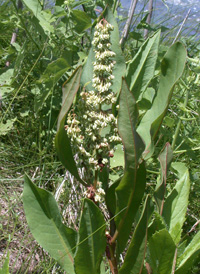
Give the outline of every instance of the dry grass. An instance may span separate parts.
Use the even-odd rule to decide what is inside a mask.
[[[22,192],[23,190],[22,185],[22,181],[4,181],[1,183],[0,194],[0,260],[0,265],[1,267],[7,254],[8,250],[10,254],[10,273],[22,274],[29,273],[44,273],[41,268],[42,264],[47,260],[50,264],[49,257],[45,253],[38,245],[33,238],[30,232],[28,227],[23,209],[22,198]]]

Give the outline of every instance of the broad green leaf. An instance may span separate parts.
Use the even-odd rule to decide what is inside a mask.
[[[120,137],[122,138],[122,142],[124,146],[125,156],[125,170],[132,169],[136,169],[137,165],[138,165],[138,161],[141,156],[144,149],[144,145],[142,140],[141,138],[136,131],[137,122],[138,116],[138,112],[135,100],[132,94],[129,90],[127,85],[124,79],[123,78],[121,91],[119,104],[118,123],[118,128]]]
[[[175,171],[176,172],[179,179],[183,176],[184,173],[188,171],[188,170],[185,164],[181,162],[173,162],[171,166],[172,166],[172,167]]]
[[[83,181],[79,176],[75,161],[74,160],[70,143],[70,139],[68,137],[64,127],[65,123],[65,119],[68,112],[73,102],[75,96],[79,88],[81,75],[82,71],[82,67],[78,67],[71,76],[65,83],[63,86],[63,94],[62,105],[60,113],[58,119],[57,132],[56,136],[55,141],[56,150],[60,160],[67,170],[80,182],[85,185]]]
[[[52,32],[54,31],[54,27],[50,24],[55,20],[52,18],[52,14],[47,12],[47,11],[42,10],[42,8],[41,4],[39,0],[23,0],[24,4],[28,7],[28,9],[32,11],[35,17],[38,19],[41,26],[44,30],[44,31],[48,32]]]
[[[155,94],[155,89],[151,87],[147,87],[145,91],[143,92],[142,97],[140,101],[138,101],[138,106],[139,110],[147,110],[151,108],[152,104]]]
[[[115,148],[114,155],[111,159],[110,157],[110,167],[112,170],[112,168],[120,166],[124,167],[124,155],[123,146],[120,144],[118,144]]]
[[[104,254],[106,246],[106,242],[105,229],[106,228],[104,218],[100,210],[94,203],[94,202],[86,198],[84,201],[83,211],[81,216],[80,225],[78,236],[78,245],[74,261],[75,265],[75,270],[77,274],[86,274],[90,273],[95,274],[100,274],[100,266],[103,254]]]
[[[6,256],[6,258],[3,264],[2,268],[0,268],[0,274],[9,274],[9,251]]]
[[[75,24],[76,24],[75,29],[78,33],[80,33],[85,30],[89,28],[91,25],[91,18],[84,12],[80,10],[73,10],[71,13],[72,19],[74,20]]]
[[[184,252],[187,245],[188,240],[186,239],[178,245],[177,250],[177,258],[179,258]]]
[[[169,229],[169,231],[173,239],[176,244],[180,241],[181,237],[182,227],[185,220],[186,210],[187,212],[188,201],[190,188],[190,184],[189,173],[187,169],[183,174],[179,181],[176,184],[176,185],[165,201],[163,209],[163,214],[162,214]]]
[[[107,8],[105,14],[104,13],[105,18],[108,22],[114,26],[114,30],[111,33],[111,50],[116,53],[116,55],[113,59],[116,63],[113,70],[113,74],[115,78],[111,87],[112,90],[118,95],[120,91],[122,78],[125,74],[126,67],[124,58],[119,42],[119,32],[118,25],[115,18],[113,14],[109,8]],[[95,55],[93,49],[93,47],[91,47],[87,60],[87,61],[83,69],[83,72],[81,80],[82,85],[84,85],[88,82],[87,88],[91,90],[93,89],[92,85],[93,71],[93,63],[95,60]]]
[[[115,218],[117,229],[118,236],[117,237],[118,245],[117,249],[118,253],[122,252],[126,246],[134,219],[143,197],[145,189],[146,183],[146,171],[145,166],[143,161],[136,170],[130,170],[126,171],[116,190],[116,214],[119,214]]]
[[[177,42],[168,50],[162,61],[161,66],[161,75],[160,80],[159,87],[151,108],[146,112],[141,121],[137,129],[137,131],[143,139],[145,143],[146,148],[145,155],[149,157],[153,152],[153,141],[160,127],[166,112],[171,99],[173,88],[176,82],[182,74],[184,68],[186,57],[186,51],[184,46],[179,42]]]
[[[122,212],[121,214],[117,215],[115,219],[117,227],[117,230],[119,234],[118,239],[118,248],[120,253],[124,249],[130,233],[131,226],[143,196],[146,183],[146,175],[144,163],[138,165],[138,162],[143,151],[144,147],[142,140],[136,131],[136,127],[138,115],[135,100],[133,96],[128,89],[125,80],[123,79],[121,92],[120,97],[119,105],[118,130],[124,146],[125,158],[125,173],[119,185],[116,189],[116,200],[117,204],[116,213]]]
[[[119,271],[119,274],[141,274],[142,272],[146,250],[147,242],[147,236],[148,224],[151,216],[153,212],[154,208],[149,195],[148,195],[146,199],[141,217],[136,227],[132,237],[131,242],[127,251],[124,262],[122,266]]]
[[[129,64],[127,69],[126,80],[128,85],[136,100],[141,99],[142,93],[144,92],[152,78],[153,78],[154,74],[155,67],[158,54],[158,48],[160,36],[160,31],[157,31],[152,37],[148,38],[140,48],[138,52],[131,62]]]
[[[40,91],[39,95],[36,96],[35,103],[35,111],[38,112],[42,107],[44,103],[48,97],[51,93],[55,85],[60,79],[64,74],[70,67],[69,61],[65,58],[58,58],[58,59],[54,61],[49,64],[44,72],[41,76],[37,84],[40,90]]]
[[[154,234],[160,230],[165,229],[166,229],[166,226],[162,217],[158,212],[154,212],[154,217],[152,222],[149,226],[148,231],[148,239],[150,239],[153,235]]]
[[[49,192],[34,185],[27,175],[24,179],[25,181],[23,195],[23,201],[26,218],[30,229],[34,237],[37,241],[63,268],[67,274],[74,274],[74,265],[73,255],[75,250],[76,242],[76,232],[71,229],[66,227],[62,222],[61,216],[56,202],[54,196]]]
[[[150,238],[149,243],[149,251],[150,255],[149,256],[150,262],[149,262],[152,269],[152,273],[155,274],[170,274],[172,269],[173,261],[176,248],[176,246],[171,237],[169,233],[166,229],[164,229],[157,232]]]
[[[166,143],[166,144],[163,150],[158,157],[160,163],[161,169],[161,177],[159,182],[156,187],[156,189],[154,195],[155,200],[159,211],[162,216],[162,212],[164,203],[164,199],[166,187],[167,173],[173,157],[173,152],[169,143]]]
[[[177,269],[175,272],[175,274],[187,274],[189,270],[192,266],[195,259],[196,259],[200,252],[200,230],[194,237],[190,243],[186,248],[183,254],[178,258],[177,263]]]

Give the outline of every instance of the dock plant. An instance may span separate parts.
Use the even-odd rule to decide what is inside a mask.
[[[60,265],[67,274],[103,274],[107,273],[118,274],[151,274],[186,274],[189,270],[200,251],[200,231],[195,235],[190,243],[187,242],[187,235],[182,235],[182,228],[184,224],[187,209],[190,186],[190,181],[188,169],[183,163],[173,161],[173,151],[168,141],[163,147],[158,156],[160,167],[155,189],[149,194],[147,186],[149,180],[145,162],[151,161],[155,155],[157,137],[177,83],[183,72],[186,60],[186,49],[179,41],[172,45],[165,54],[158,68],[158,58],[160,31],[156,32],[143,43],[137,53],[130,62],[126,65],[119,42],[119,33],[116,20],[111,10],[107,7],[94,24],[92,45],[85,64],[77,66],[63,85],[62,105],[58,119],[57,132],[55,139],[55,145],[58,156],[63,165],[73,177],[77,184],[81,184],[84,190],[80,208],[80,220],[77,228],[68,227],[63,223],[57,202],[51,193],[36,186],[26,174],[25,179],[23,200],[26,217],[32,234],[38,242]],[[170,189],[166,186],[170,169],[175,177],[174,186]],[[148,107],[141,108],[144,102],[148,102]]]

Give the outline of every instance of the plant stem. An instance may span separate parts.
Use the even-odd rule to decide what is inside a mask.
[[[109,246],[110,258],[108,258],[110,267],[112,274],[118,274],[118,270],[117,265],[116,257],[114,256],[115,244],[109,244]]]
[[[95,177],[93,185],[95,190],[96,190],[97,185],[98,171],[99,170],[95,170]]]
[[[173,45],[175,43],[178,38],[181,31],[188,17],[191,10],[192,9],[189,9],[187,14],[183,21],[177,34],[172,43]]]
[[[137,0],[132,0],[131,4],[129,9],[128,18],[125,25],[120,42],[122,49],[124,46],[124,44],[128,36],[129,31],[132,20],[136,6],[137,2]]]
[[[177,246],[176,248],[173,261],[172,271],[171,274],[174,274],[175,272],[176,265],[177,257],[177,253],[178,251]]]
[[[148,12],[149,12],[146,22],[148,24],[150,24],[151,19],[153,10],[153,0],[150,0],[149,3]],[[148,29],[145,29],[144,32],[144,39],[146,40],[148,37]]]

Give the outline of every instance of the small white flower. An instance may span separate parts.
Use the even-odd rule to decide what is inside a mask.
[[[100,186],[97,190],[97,191],[99,194],[104,196],[105,194],[104,188],[103,190]]]
[[[102,162],[103,164],[107,164],[108,163],[108,159],[104,158],[103,158]]]
[[[95,196],[95,200],[96,202],[100,202],[101,200],[101,196],[97,194]]]

